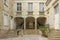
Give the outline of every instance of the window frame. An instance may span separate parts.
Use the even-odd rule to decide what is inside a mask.
[[[22,3],[17,3],[17,11],[22,11]]]
[[[5,14],[3,15],[4,19],[4,26],[8,26],[9,25],[8,20],[8,15]]]
[[[28,4],[28,11],[31,12],[33,11],[33,4],[34,3],[30,2]]]
[[[44,12],[44,3],[39,3],[39,10],[40,12]],[[42,7],[42,5],[43,5],[43,6]]]
[[[58,3],[55,7],[54,5],[54,10],[55,14],[59,13],[59,5]]]

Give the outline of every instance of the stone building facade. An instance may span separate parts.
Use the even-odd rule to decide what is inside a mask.
[[[14,10],[14,15],[15,19],[14,17],[15,21],[16,27],[18,30],[19,28],[22,29],[39,29],[40,26],[44,26],[46,23],[46,16],[44,12],[46,11],[44,11],[45,9],[44,10],[45,6],[44,8],[46,0],[15,0],[14,3],[14,8],[13,6]],[[20,8],[19,9],[19,7],[20,7]]]
[[[0,33],[3,34],[7,32],[10,28],[11,26],[11,22],[10,22],[12,19],[14,14],[13,13],[13,0],[0,0]]]
[[[45,10],[45,4],[46,0],[0,0],[0,27],[1,35],[3,32],[3,34],[10,30],[23,29],[21,30],[28,29],[35,29],[33,30],[38,29],[41,27],[44,27],[46,23],[46,19]]]
[[[36,30],[39,29],[40,27],[45,27],[46,23],[48,27],[51,29],[53,28],[53,29],[59,29],[60,28],[59,26],[60,26],[60,22],[59,21],[60,21],[60,14],[59,15],[60,11],[59,10],[60,10],[60,0],[0,0],[0,31],[1,31],[1,34],[3,32],[5,33],[6,32],[6,30],[13,30],[14,29],[16,30],[16,29],[22,29],[22,30],[25,30],[25,29],[34,29],[35,30],[36,29]],[[5,31],[5,32],[4,32]]]
[[[45,13],[47,16],[46,15],[47,19],[47,24],[49,24],[51,30],[52,29],[60,29],[60,10],[59,12],[60,8],[60,0],[47,0],[46,2]]]

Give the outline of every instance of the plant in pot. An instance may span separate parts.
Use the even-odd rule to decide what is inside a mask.
[[[42,32],[42,36],[47,37],[49,36],[45,33],[47,32],[47,28],[43,27],[41,27],[40,30]]]

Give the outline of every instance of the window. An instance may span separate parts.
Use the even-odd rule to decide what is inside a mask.
[[[8,16],[6,15],[4,15],[4,25],[7,26],[8,26]]]
[[[58,13],[59,10],[58,5],[58,3],[54,8],[55,13]]]
[[[17,11],[22,11],[22,4],[21,3],[17,3]]]
[[[33,3],[28,3],[28,11],[32,11],[33,7]]]
[[[6,0],[4,0],[4,5],[8,7],[7,3],[8,5],[8,1]]]
[[[44,3],[39,3],[39,10],[40,12],[44,12]]]

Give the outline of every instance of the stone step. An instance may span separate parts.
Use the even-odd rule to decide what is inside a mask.
[[[9,31],[4,35],[6,38],[9,37],[16,37],[17,36],[17,32],[13,30],[12,30],[10,31]]]
[[[6,31],[5,30],[4,31],[2,30],[2,32],[0,33],[0,38],[17,37],[17,33],[16,30],[6,30]],[[4,32],[5,31],[5,32]]]
[[[55,32],[53,33],[53,32],[49,34],[60,34],[60,32]]]
[[[60,34],[51,34],[48,36],[60,36]]]
[[[49,39],[52,40],[60,40],[60,39],[59,39],[53,38],[55,39]]]
[[[60,36],[51,36],[51,38],[60,38]]]
[[[52,30],[49,34],[49,36],[50,40],[60,40],[60,30],[54,30],[53,32]]]
[[[28,30],[24,30],[24,34],[27,35],[33,35],[38,34],[38,30],[30,29],[26,29]]]

